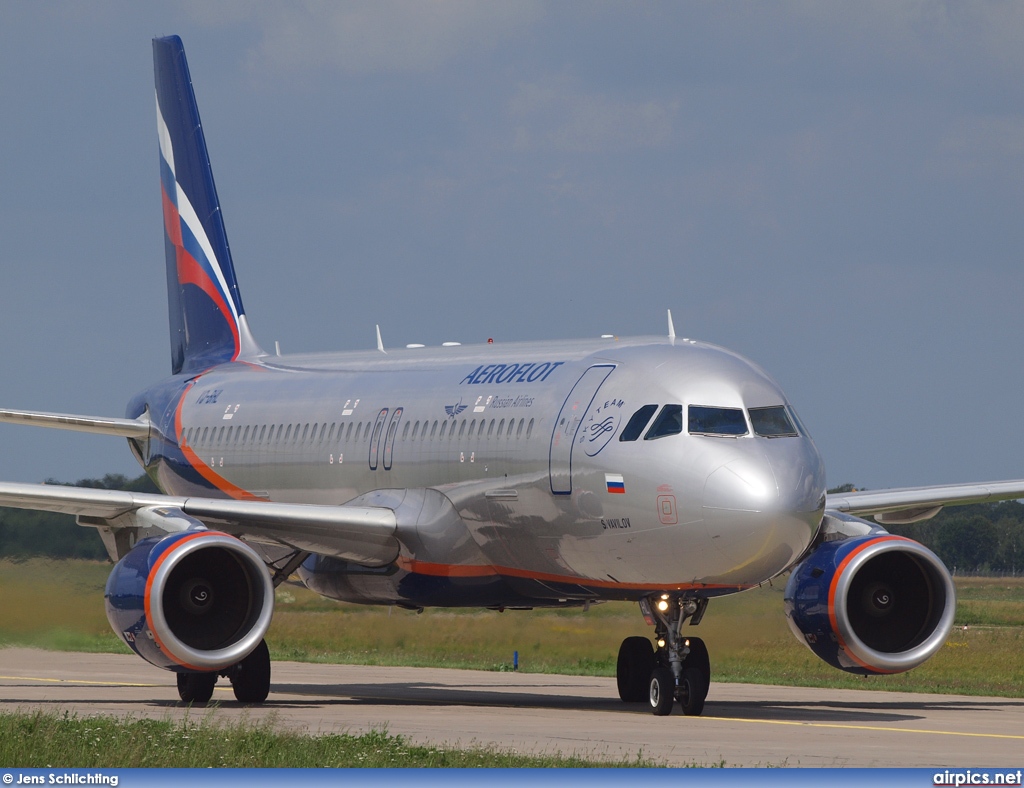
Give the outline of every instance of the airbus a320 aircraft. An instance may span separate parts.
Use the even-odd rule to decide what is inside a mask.
[[[126,418],[99,418],[4,409],[0,420],[125,437],[140,463],[165,494],[156,495],[14,483],[0,484],[0,505],[73,513],[80,524],[97,528],[115,565],[105,589],[106,611],[113,629],[136,654],[176,674],[181,700],[206,702],[219,676],[228,678],[240,702],[262,703],[270,691],[270,658],[264,638],[272,618],[275,587],[294,574],[319,595],[351,602],[402,606],[569,607],[605,600],[636,601],[655,638],[627,637],[618,654],[617,681],[622,701],[648,702],[655,714],[702,713],[711,675],[707,648],[689,633],[714,597],[744,591],[790,570],[784,611],[796,636],[830,665],[856,674],[892,673],[914,668],[939,650],[954,620],[955,592],[949,573],[934,554],[914,541],[887,534],[880,525],[927,519],[946,505],[1024,497],[1024,481],[826,495],[824,465],[811,438],[778,385],[761,368],[729,350],[689,339],[667,337],[498,344],[289,356],[267,355],[251,335],[229,251],[182,43],[173,36],[153,41],[172,362],[170,377],[142,391],[128,404]]]

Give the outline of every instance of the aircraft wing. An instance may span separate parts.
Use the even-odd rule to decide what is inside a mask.
[[[136,528],[158,532],[180,531],[199,524],[237,536],[336,557],[369,566],[382,566],[391,562],[398,556],[397,521],[394,510],[384,507],[315,505],[172,496],[39,484],[0,482],[0,506],[60,512],[76,515],[80,525],[115,529]]]
[[[945,506],[1004,501],[1024,498],[1024,480],[1006,481],[894,489],[871,491],[859,491],[827,494],[826,509],[860,516],[873,516],[876,521],[885,524],[905,524],[932,518]]]
[[[148,437],[150,432],[150,423],[148,419],[103,418],[87,416],[9,409],[0,409],[0,422],[46,427],[140,439]]]

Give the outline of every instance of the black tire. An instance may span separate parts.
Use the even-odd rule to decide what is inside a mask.
[[[694,666],[684,667],[680,680],[679,693],[679,698],[683,715],[698,716],[702,713],[708,689],[707,683],[701,670]]]
[[[648,699],[653,713],[657,716],[665,716],[671,713],[675,698],[675,681],[672,671],[667,667],[658,665],[653,670],[650,676],[648,687],[649,688]]]
[[[708,651],[703,641],[699,638],[690,638],[689,652],[683,666],[683,671],[680,679],[679,698],[683,713],[692,716],[697,716],[702,713],[710,684],[710,663]]]
[[[186,703],[199,703],[204,704],[210,701],[218,678],[217,673],[178,672],[177,677],[177,688],[180,699]]]
[[[264,702],[269,694],[271,674],[271,664],[269,652],[265,640],[261,640],[256,649],[231,669],[229,675],[235,697],[239,702],[249,704],[258,704]]]
[[[630,637],[623,640],[618,653],[616,677],[620,699],[625,702],[642,702],[646,699],[650,674],[655,665],[655,657],[652,645],[649,640],[643,637]]]

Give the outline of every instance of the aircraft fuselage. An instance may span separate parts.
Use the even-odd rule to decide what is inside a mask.
[[[177,376],[137,396],[129,407],[129,418],[148,410],[161,435],[135,447],[142,461],[167,494],[217,495],[295,503],[395,505],[416,490],[430,491],[424,500],[405,500],[406,520],[400,523],[401,554],[392,565],[362,569],[330,556],[311,556],[301,571],[307,584],[325,595],[362,602],[494,606],[577,604],[586,599],[637,599],[656,591],[688,591],[709,597],[754,586],[784,571],[811,543],[822,517],[825,487],[822,459],[777,385],[759,368],[729,350],[687,340],[646,338],[480,345],[263,358],[257,363],[226,363],[189,377]],[[742,434],[694,434],[687,408],[739,409]],[[783,407],[792,417],[796,433],[764,438],[752,424],[749,409]],[[642,422],[630,440],[623,434],[631,419]]]

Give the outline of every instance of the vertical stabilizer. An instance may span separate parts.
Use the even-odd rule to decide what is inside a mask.
[[[200,371],[212,365],[262,353],[249,332],[233,266],[201,124],[181,38],[174,36],[153,40],[161,184],[165,235],[170,331],[173,373]]]

